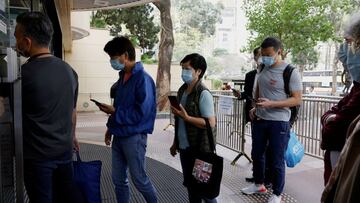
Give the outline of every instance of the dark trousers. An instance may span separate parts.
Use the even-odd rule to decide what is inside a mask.
[[[285,167],[284,156],[288,143],[290,136],[290,129],[289,122],[279,121],[274,121],[261,120],[253,122],[252,135],[253,142],[252,143],[252,149],[253,169],[254,179],[256,184],[263,184],[265,180],[265,153],[268,147],[271,158],[271,160],[269,160],[271,176],[271,181],[273,185],[273,193],[276,195],[280,195],[283,190],[285,182]]]
[[[64,161],[54,160],[48,161],[44,161],[24,160],[24,178],[25,186],[30,202],[31,203],[36,203],[69,202],[76,202],[75,194],[75,187],[73,181],[73,169],[72,160]]]
[[[271,163],[271,152],[269,147],[266,148],[265,157],[265,176],[264,181],[265,185],[272,184],[272,180]],[[251,129],[253,128],[253,124],[251,121]],[[251,153],[252,155],[252,150]],[[254,173],[253,176],[254,178]],[[252,149],[253,151],[253,148]]]

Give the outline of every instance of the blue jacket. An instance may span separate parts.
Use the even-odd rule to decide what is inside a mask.
[[[121,136],[123,137],[138,134],[150,134],[153,132],[156,113],[156,91],[154,81],[144,70],[143,65],[139,62],[137,62],[132,70],[132,75],[124,84],[123,80],[125,71],[121,71],[119,74],[119,78],[114,103],[115,113],[109,117],[107,124],[110,133],[115,136]]]

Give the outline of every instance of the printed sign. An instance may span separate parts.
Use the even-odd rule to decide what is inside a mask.
[[[219,97],[218,107],[219,111],[219,113],[230,115],[232,113],[233,109],[233,99],[230,97]]]

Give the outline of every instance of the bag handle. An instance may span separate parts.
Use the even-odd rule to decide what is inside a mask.
[[[80,157],[79,151],[75,151],[77,161],[82,162],[82,161]]]
[[[210,125],[209,119],[208,118],[204,118],[206,124],[207,134],[209,142],[210,148],[211,151],[216,153],[216,150],[214,141],[213,136],[212,129]]]

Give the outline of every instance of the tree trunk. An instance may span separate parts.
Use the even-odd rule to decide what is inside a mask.
[[[154,5],[160,10],[161,20],[161,33],[159,51],[159,59],[157,76],[156,83],[157,103],[157,107],[158,111],[168,110],[169,108],[167,96],[169,95],[170,91],[170,85],[171,77],[170,73],[171,61],[173,53],[174,42],[173,29],[172,21],[170,12],[171,4],[170,0],[162,0],[158,2],[154,2]]]
[[[299,67],[299,72],[301,79],[302,82],[303,80],[303,74],[305,69],[305,65],[304,64],[300,64]],[[303,89],[303,94],[306,94],[306,87],[305,83],[302,83]]]
[[[339,44],[337,43],[335,43],[335,54],[333,66],[332,81],[332,95],[335,95],[336,94],[337,86],[337,71],[339,59],[337,55],[337,54],[339,50]]]

